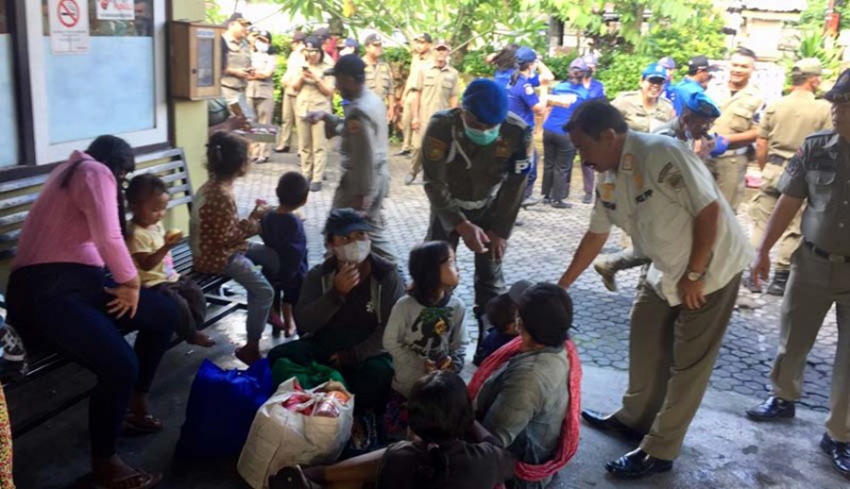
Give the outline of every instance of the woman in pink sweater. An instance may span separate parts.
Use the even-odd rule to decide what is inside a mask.
[[[53,170],[31,210],[24,225],[8,286],[9,320],[21,335],[28,349],[58,352],[89,368],[99,379],[89,403],[89,423],[94,484],[99,488],[143,489],[156,485],[162,477],[128,467],[116,453],[115,446],[120,428],[151,433],[162,429],[162,424],[148,411],[147,394],[177,319],[177,309],[169,298],[141,288],[138,275],[124,240],[124,198],[118,184],[136,167],[131,147],[122,139],[112,136],[100,136],[83,153],[74,151],[69,160]],[[138,336],[132,349],[122,335],[125,330],[138,330]]]

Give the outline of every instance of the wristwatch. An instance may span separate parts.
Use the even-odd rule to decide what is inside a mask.
[[[686,276],[689,281],[695,281],[693,282],[699,281],[704,277],[706,272],[705,271],[701,272],[697,272],[687,268],[686,272]]]

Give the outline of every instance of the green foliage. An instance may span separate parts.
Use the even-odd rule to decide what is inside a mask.
[[[722,58],[725,53],[725,36],[722,32],[724,22],[721,16],[708,1],[693,2],[693,16],[682,22],[661,21],[652,25],[648,34],[639,45],[637,51],[641,54],[657,59],[667,56],[673,57],[679,67],[684,67],[691,57],[697,55],[704,55],[712,59]],[[682,70],[683,75],[687,70]]]
[[[802,12],[797,26],[804,32],[814,31],[819,33],[823,32],[829,0],[808,0],[806,10]],[[844,1],[842,5],[835,5],[835,12],[840,14],[839,27],[839,31],[845,29],[850,29],[850,2]]]
[[[224,12],[215,0],[205,0],[205,22],[208,24],[217,25],[221,25],[228,19],[229,15],[228,13]]]
[[[475,78],[486,77],[493,77],[496,68],[486,62],[486,58],[492,51],[478,50],[480,51],[468,51],[459,63],[455,64],[456,69],[461,73],[468,75]]]
[[[552,71],[557,81],[558,80],[563,80],[567,78],[569,73],[569,65],[578,56],[575,54],[571,54],[567,55],[563,55],[551,57],[545,56],[543,57],[543,61],[548,68]]]
[[[609,99],[613,99],[621,92],[625,91],[638,90],[641,78],[641,74],[648,64],[659,59],[645,55],[622,52],[610,52],[601,57],[596,77],[605,85],[606,95]]]

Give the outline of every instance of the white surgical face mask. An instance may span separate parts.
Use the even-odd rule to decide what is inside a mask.
[[[334,248],[336,256],[340,261],[357,263],[358,264],[362,263],[369,256],[371,249],[371,240],[358,240],[339,247]]]
[[[258,52],[262,52],[263,53],[268,52],[269,48],[269,44],[266,43],[258,40],[259,41],[255,41],[255,47]]]

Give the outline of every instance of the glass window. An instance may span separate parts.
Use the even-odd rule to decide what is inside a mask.
[[[156,70],[153,7],[153,0],[133,0],[118,2],[89,1],[89,50],[82,54],[53,54],[49,34],[48,0],[42,0],[45,36],[43,40],[49,144],[53,144],[90,139],[101,134],[119,134],[154,129],[157,124]],[[116,4],[133,7],[121,13],[103,11],[104,4],[114,9]]]
[[[19,159],[18,148],[18,123],[16,109],[15,82],[13,60],[13,48],[11,35],[8,29],[8,24],[6,0],[0,0],[0,166],[16,165]]]

